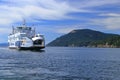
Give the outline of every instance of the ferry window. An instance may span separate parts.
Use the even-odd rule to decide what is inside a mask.
[[[35,36],[38,37],[38,35]]]
[[[28,29],[31,30],[31,27]]]
[[[26,37],[26,34],[21,34],[21,37]]]

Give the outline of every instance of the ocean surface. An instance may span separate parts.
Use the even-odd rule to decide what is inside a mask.
[[[32,51],[28,50],[28,51],[21,50],[17,50],[5,48],[0,48],[0,80],[120,80],[120,48],[83,48],[57,47],[48,47],[40,51]]]

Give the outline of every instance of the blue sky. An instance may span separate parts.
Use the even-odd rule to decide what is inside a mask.
[[[7,37],[11,31],[12,25],[15,26],[20,26],[22,22],[23,18],[27,20],[26,21],[29,26],[33,26],[36,27],[37,32],[45,35],[46,43],[48,43],[56,38],[69,32],[75,29],[91,29],[100,31],[108,33],[111,33],[120,34],[120,0],[0,0],[0,42],[7,42]]]

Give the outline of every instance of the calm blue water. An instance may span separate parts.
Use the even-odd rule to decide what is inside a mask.
[[[120,80],[120,49],[118,48],[70,48],[62,47],[64,48],[56,47],[48,47],[42,51],[23,51],[13,50],[6,48],[0,48],[0,80]]]

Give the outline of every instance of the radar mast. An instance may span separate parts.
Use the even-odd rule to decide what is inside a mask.
[[[23,19],[23,27],[26,27],[26,21],[27,20]]]

